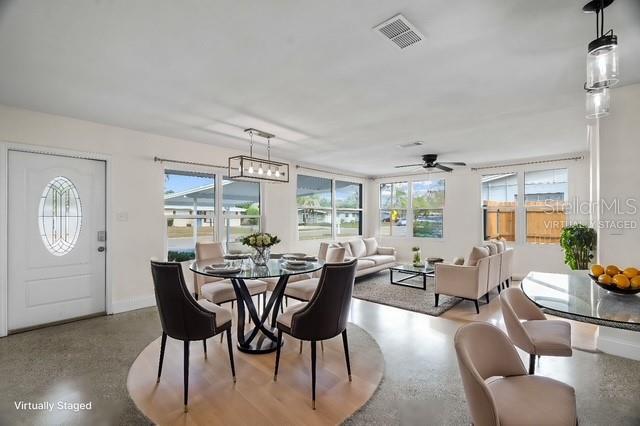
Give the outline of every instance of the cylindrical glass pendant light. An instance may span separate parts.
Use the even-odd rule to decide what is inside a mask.
[[[586,90],[586,117],[591,119],[603,117],[609,115],[610,101],[609,89],[605,87],[602,88]]]
[[[613,87],[619,82],[618,73],[617,37],[614,35],[606,35],[595,40],[589,44],[589,52],[587,55],[587,79],[586,84],[587,88]]]

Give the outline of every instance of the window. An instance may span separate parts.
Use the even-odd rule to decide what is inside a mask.
[[[47,184],[40,199],[38,220],[41,238],[48,251],[55,256],[63,256],[69,253],[75,246],[81,229],[82,215],[81,201],[75,185],[66,177],[58,176]]]
[[[298,234],[300,240],[306,240],[326,238],[327,239],[332,238],[332,214],[333,210],[332,183],[331,179],[317,177],[311,176],[297,175],[297,193],[296,198],[298,222]]]
[[[441,179],[433,181],[422,181],[412,182],[412,198],[413,220],[413,237],[443,238],[443,213],[445,193],[445,181]]]
[[[336,236],[341,237],[357,236],[362,235],[362,184],[335,180],[335,187],[336,227]]]
[[[399,182],[397,183],[384,183],[380,185],[380,211],[379,234],[382,236],[407,236],[407,212],[409,201],[408,191],[409,187],[408,182]]]
[[[195,245],[197,241],[215,241],[216,237],[214,224],[215,210],[215,177],[209,174],[166,170],[165,175],[165,214],[167,225],[168,247],[168,261],[183,261],[193,259],[195,255]]]
[[[260,231],[261,214],[260,197],[260,184],[257,182],[237,181],[226,178],[222,180],[222,208],[224,220],[224,234],[228,251],[242,251],[245,249],[239,241],[244,236]]]
[[[501,237],[508,241],[515,241],[516,231],[516,206],[518,182],[516,173],[505,173],[501,174],[487,175],[482,177],[482,205],[483,217],[484,239],[493,239]]]
[[[563,169],[533,171],[525,173],[525,187],[526,231],[526,239],[527,243],[544,244],[559,243],[562,230],[566,223],[566,214],[563,206],[568,199],[568,169]]]

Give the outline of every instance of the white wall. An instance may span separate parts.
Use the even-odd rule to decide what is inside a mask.
[[[616,199],[620,204],[619,212],[614,209],[605,209],[600,216],[600,221],[631,221],[633,228],[601,226],[599,231],[599,253],[600,261],[605,264],[617,264],[622,267],[640,266],[640,232],[638,228],[640,222],[640,160],[640,84],[611,89],[611,115],[599,121],[599,185],[598,198],[609,203]],[[629,199],[635,208],[623,204]]]
[[[164,181],[164,165],[153,161],[154,156],[166,158],[225,165],[229,155],[236,155],[240,152],[213,146],[58,116],[0,106],[0,143],[14,143],[109,155],[111,168],[111,178],[108,183],[112,198],[110,216],[112,226],[110,230],[108,247],[112,260],[112,302],[114,312],[155,304],[148,260],[153,257],[164,258],[166,253],[165,238],[165,223],[163,207]],[[284,240],[276,251],[288,251],[299,250],[311,253],[317,252],[318,241],[296,242],[295,178],[295,165],[291,164],[292,177],[289,184],[268,184],[264,186],[265,231],[279,235]],[[167,163],[166,168],[175,169],[208,170],[190,166],[181,166]],[[129,218],[125,221],[117,221],[118,213],[125,213]],[[239,150],[246,151],[246,144],[239,141]],[[325,174],[303,172],[308,174],[332,176]]]
[[[481,209],[481,176],[494,173],[513,172],[521,174],[525,171],[561,168],[569,168],[569,196],[571,203],[576,199],[589,201],[589,162],[587,153],[583,153],[585,159],[523,166],[504,167],[474,171],[462,169],[449,174],[438,173],[377,179],[369,184],[371,195],[368,206],[370,219],[369,235],[377,234],[377,223],[375,215],[378,211],[379,195],[379,184],[385,182],[396,182],[405,180],[445,179],[444,238],[438,239],[403,237],[380,237],[381,244],[393,246],[398,249],[400,259],[408,261],[411,257],[411,247],[420,246],[423,257],[441,257],[449,260],[457,256],[467,257],[472,246],[481,242],[483,235]],[[510,244],[516,248],[514,262],[515,276],[523,276],[530,271],[534,270],[550,272],[566,272],[568,268],[563,261],[563,253],[559,245],[529,244],[521,240]],[[571,214],[569,219],[587,223],[588,215]],[[525,222],[522,214],[518,216],[517,227],[525,227]],[[523,194],[523,188],[519,188],[518,193]]]

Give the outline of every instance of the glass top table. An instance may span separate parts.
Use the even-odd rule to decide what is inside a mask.
[[[434,267],[430,265],[420,266],[415,266],[411,264],[399,264],[389,268],[390,274],[390,283],[396,285],[426,290],[426,277],[434,277],[435,273]],[[406,281],[418,277],[422,277],[422,286],[408,284]],[[394,272],[408,276],[400,279],[394,280]]]
[[[324,261],[309,261],[303,267],[292,269],[287,268],[284,259],[270,259],[265,266],[257,266],[249,259],[226,260],[221,258],[213,258],[193,262],[190,266],[190,270],[197,274],[213,277],[228,279],[232,285],[237,299],[237,331],[238,349],[243,352],[253,354],[264,354],[277,350],[276,323],[277,315],[281,305],[287,283],[290,276],[312,272],[322,269]],[[246,285],[245,280],[250,279],[262,279],[265,278],[278,278],[278,282],[274,288],[268,302],[264,306],[262,314],[258,313],[252,297]],[[217,265],[223,263],[241,269],[235,273],[222,272],[209,268],[212,265]],[[245,314],[248,314],[254,326],[250,331],[245,332]],[[271,321],[269,326],[269,315],[271,315]],[[248,312],[245,313],[245,305]]]
[[[599,287],[591,280],[586,271],[574,271],[567,274],[558,274],[535,272],[530,272],[520,284],[527,297],[550,314],[575,320],[610,327],[636,331],[640,331],[640,294],[630,295],[624,295],[613,293]]]

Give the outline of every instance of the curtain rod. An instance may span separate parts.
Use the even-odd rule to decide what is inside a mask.
[[[476,167],[471,167],[470,170],[475,171],[483,170],[488,169],[500,168],[531,165],[538,164],[544,164],[548,163],[568,161],[573,160],[575,161],[584,159],[583,155],[579,156],[569,157],[563,158],[543,160],[523,162],[517,163],[501,164],[497,165]]]
[[[190,165],[207,167],[223,169],[228,169],[228,166],[223,166],[205,163],[187,161],[179,160],[175,160],[162,158],[155,156],[154,158],[154,162],[158,162],[162,163],[166,162],[168,163],[183,164]]]
[[[303,169],[313,171],[330,174],[340,176],[356,178],[361,179],[371,179],[364,176],[353,175],[336,172],[324,170],[316,168],[303,166],[299,165],[295,165],[296,169]]]

